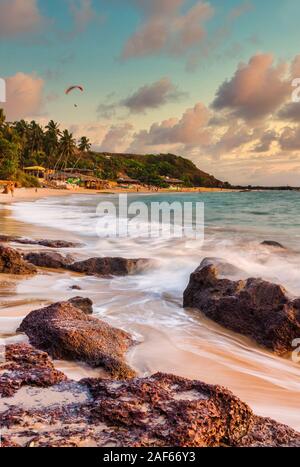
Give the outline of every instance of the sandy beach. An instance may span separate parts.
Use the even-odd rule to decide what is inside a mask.
[[[180,190],[181,191],[166,189],[158,189],[156,192],[150,189],[142,188],[138,191],[133,188],[124,189],[116,186],[110,189],[95,190],[79,188],[75,190],[49,189],[50,188],[16,188],[14,192],[14,197],[10,194],[4,194],[0,193],[0,204],[8,204],[19,201],[33,201],[41,198],[54,197],[61,197],[73,195],[79,195],[81,194],[86,195],[107,194],[130,193],[138,193],[142,194],[149,193],[189,193],[230,192],[234,191],[229,189],[213,188],[208,188],[204,187],[198,188],[188,188]]]

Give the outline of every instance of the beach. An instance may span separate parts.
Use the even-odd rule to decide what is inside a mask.
[[[1,234],[38,238],[61,239],[80,242],[85,246],[61,251],[80,259],[96,256],[148,257],[156,260],[156,266],[141,274],[124,277],[100,278],[85,276],[70,272],[47,269],[40,270],[38,275],[24,279],[1,274],[0,331],[4,343],[27,342],[27,336],[16,334],[16,330],[25,316],[31,311],[56,301],[66,300],[78,295],[78,291],[72,290],[72,286],[81,287],[80,295],[93,299],[95,316],[132,334],[140,344],[128,351],[127,360],[141,377],[160,371],[227,387],[248,404],[259,415],[273,418],[299,430],[299,407],[300,383],[299,366],[290,360],[281,358],[264,349],[249,339],[219,326],[196,311],[187,311],[182,308],[182,296],[190,275],[204,257],[225,257],[244,270],[245,277],[261,276],[285,285],[292,295],[300,295],[298,279],[298,261],[300,254],[295,248],[297,241],[294,232],[288,232],[280,227],[273,231],[273,238],[290,243],[291,253],[275,253],[264,248],[258,249],[259,241],[268,235],[268,224],[260,230],[247,226],[246,218],[254,216],[253,212],[263,213],[260,194],[244,193],[246,204],[251,196],[258,206],[253,207],[239,225],[230,225],[224,212],[229,204],[240,203],[240,194],[206,193],[207,225],[205,246],[195,243],[187,250],[181,240],[114,239],[101,238],[96,234],[94,222],[96,205],[103,199],[115,200],[117,195],[109,194],[73,193],[69,196],[64,192],[51,192],[51,197],[43,191],[38,192],[27,190],[18,192],[13,204],[3,204],[0,221]],[[98,377],[102,372],[76,362],[55,361],[55,366],[76,380],[89,376]],[[186,196],[190,199],[197,194],[167,194],[150,195],[150,199],[162,199]],[[221,222],[222,229],[212,221],[218,216],[216,205],[224,204]],[[12,244],[21,251],[39,251],[41,247]],[[133,199],[149,200],[149,194],[132,194]],[[273,194],[268,195],[271,204]]]
[[[95,190],[80,188],[79,187],[73,190],[61,189],[39,188],[16,188],[13,196],[10,194],[4,194],[0,193],[0,204],[8,204],[19,201],[31,201],[45,197],[57,197],[68,196],[72,194],[80,194],[93,195],[101,193],[103,194],[120,193],[137,193],[136,188],[121,188],[116,186],[111,189]],[[231,192],[232,190],[228,189],[200,187],[202,188],[190,188],[180,189],[180,192],[184,193],[211,192]],[[165,189],[158,189],[157,192],[162,193],[179,193],[175,190]],[[153,189],[140,188],[138,193],[153,193]]]

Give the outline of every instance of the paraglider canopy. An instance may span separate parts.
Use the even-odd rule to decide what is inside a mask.
[[[68,94],[76,89],[80,90],[82,93],[84,90],[84,88],[82,86],[78,85],[73,85],[75,86],[70,86],[70,87],[66,89],[65,94],[68,95]]]

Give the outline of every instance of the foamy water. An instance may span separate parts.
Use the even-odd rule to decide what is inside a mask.
[[[300,366],[291,361],[278,358],[249,340],[226,330],[211,322],[198,311],[187,311],[182,308],[182,294],[188,283],[190,273],[196,268],[204,257],[221,257],[239,268],[243,277],[261,277],[283,284],[291,295],[300,295],[299,267],[300,261],[300,193],[273,192],[269,193],[226,193],[143,195],[130,195],[130,201],[172,201],[182,199],[189,201],[203,201],[205,205],[205,243],[198,240],[186,242],[182,239],[110,238],[99,237],[96,233],[97,220],[96,207],[101,200],[116,202],[116,196],[73,196],[56,199],[52,198],[29,203],[16,203],[12,209],[12,216],[19,221],[36,225],[36,237],[40,229],[56,227],[61,234],[61,238],[75,237],[87,245],[77,253],[80,257],[101,256],[148,257],[156,260],[155,265],[143,274],[121,278],[105,279],[91,277],[71,276],[65,273],[50,273],[18,283],[16,291],[21,304],[12,306],[17,296],[10,296],[11,306],[2,307],[0,325],[8,339],[14,339],[14,331],[22,317],[39,302],[56,299],[64,299],[75,294],[68,288],[76,283],[82,287],[82,294],[91,297],[95,304],[95,314],[116,326],[122,327],[135,335],[141,343],[131,350],[128,359],[141,375],[163,371],[226,386],[248,403],[259,414],[272,417],[300,430]],[[62,363],[56,363],[73,377],[81,378],[88,371],[85,367]],[[275,240],[284,244],[288,249],[279,252],[260,245],[262,240]],[[30,301],[26,309],[21,302],[25,300]]]

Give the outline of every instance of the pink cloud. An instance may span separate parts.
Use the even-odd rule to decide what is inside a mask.
[[[128,123],[118,125],[114,125],[110,127],[103,140],[99,151],[108,152],[113,152],[124,151],[128,145],[128,141],[131,133],[133,129],[132,125]]]
[[[197,103],[194,107],[186,110],[180,119],[169,119],[159,123],[154,123],[148,131],[144,130],[136,134],[129,150],[134,150],[152,148],[156,146],[161,147],[161,145],[180,145],[183,147],[192,147],[202,145],[206,146],[210,143],[211,137],[211,132],[207,127],[210,117],[210,111],[201,103]]]
[[[41,112],[43,105],[43,100],[44,80],[38,76],[26,74],[20,72],[6,79],[7,91],[7,101],[4,107],[8,120],[15,120],[36,115]]]
[[[39,10],[37,0],[1,0],[0,5],[0,37],[12,37],[24,34],[35,32],[40,29],[44,21],[44,20]]]
[[[252,57],[247,64],[241,64],[231,79],[224,82],[218,90],[213,105],[214,110],[229,110],[236,116],[251,120],[263,118],[277,111],[291,93],[291,86],[287,77],[288,65],[281,63],[275,66],[273,56],[269,54],[259,54]]]
[[[174,54],[183,54],[192,48],[197,46],[203,39],[205,35],[204,23],[213,16],[214,11],[210,4],[205,2],[199,1],[184,13],[181,13],[181,8],[186,4],[186,0],[165,0],[157,1],[135,0],[135,3],[141,11],[143,19],[141,25],[138,29],[127,41],[123,49],[122,58],[126,59],[134,57],[140,57],[162,52]]]

